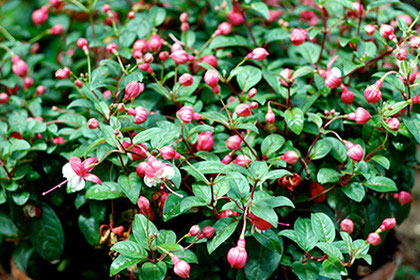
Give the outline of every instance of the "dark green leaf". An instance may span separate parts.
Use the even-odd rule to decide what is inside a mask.
[[[214,250],[215,250],[232,235],[236,228],[239,222],[234,220],[231,218],[225,218],[218,220],[213,226],[215,229],[216,235],[207,243],[207,249],[210,255]]]
[[[391,179],[386,177],[381,176],[377,176],[371,178],[364,183],[365,186],[375,191],[380,192],[388,192],[397,191],[398,189],[395,182]]]
[[[323,213],[313,213],[311,216],[311,222],[312,228],[315,234],[318,238],[320,240],[328,243],[332,243],[334,241],[336,233],[335,232],[335,227],[333,222],[330,218],[330,217]]]
[[[291,110],[289,109],[284,113],[284,117],[288,126],[295,134],[300,135],[303,129],[304,123],[304,115],[300,108],[296,107]]]

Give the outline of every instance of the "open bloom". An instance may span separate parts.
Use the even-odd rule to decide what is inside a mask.
[[[166,180],[170,180],[174,177],[175,173],[175,172],[172,166],[157,159],[153,156],[149,156],[147,162],[148,164],[145,169],[145,175],[144,180],[145,184],[149,187],[152,187],[157,185]]]
[[[80,158],[75,157],[71,157],[68,163],[65,164],[62,169],[63,177],[67,178],[67,188],[68,192],[72,192],[79,191],[83,189],[85,185],[85,180],[91,181],[96,184],[102,184],[100,178],[93,174],[88,172],[92,171],[96,163],[98,162],[96,157],[89,158],[82,162]]]

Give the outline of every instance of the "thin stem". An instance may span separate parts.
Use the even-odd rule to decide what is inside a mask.
[[[17,40],[6,30],[8,29],[4,28],[1,24],[0,27],[0,32],[3,33],[4,37],[10,41],[14,42]]]

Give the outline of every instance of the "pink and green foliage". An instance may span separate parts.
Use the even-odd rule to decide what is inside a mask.
[[[0,237],[2,256],[12,256],[15,264],[36,280],[66,274],[81,278],[104,279],[118,274],[131,279],[163,279],[167,276],[196,279],[266,279],[287,274],[289,279],[338,279],[355,275],[354,262],[375,263],[377,248],[387,241],[387,232],[405,219],[409,212],[416,159],[416,145],[420,143],[419,82],[417,69],[420,43],[418,10],[399,1],[349,0],[262,1],[258,0],[120,1],[72,0],[26,1],[12,0],[0,5]]]

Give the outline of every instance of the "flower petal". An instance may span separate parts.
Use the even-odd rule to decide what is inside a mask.
[[[86,180],[90,181],[96,184],[102,185],[102,183],[99,177],[93,174],[89,173],[88,173],[86,174],[85,174],[83,178]]]
[[[80,159],[81,158],[74,157],[70,157],[69,162],[71,166],[71,167],[75,173],[79,176],[81,176],[82,175],[83,167],[82,163]]]
[[[77,175],[72,168],[70,163],[66,163],[62,168],[62,171],[63,177],[67,178],[69,180],[75,176],[77,176]]]
[[[68,193],[79,191],[83,189],[85,185],[85,182],[82,177],[76,176],[75,176],[68,181],[67,186],[67,192],[70,192]]]

